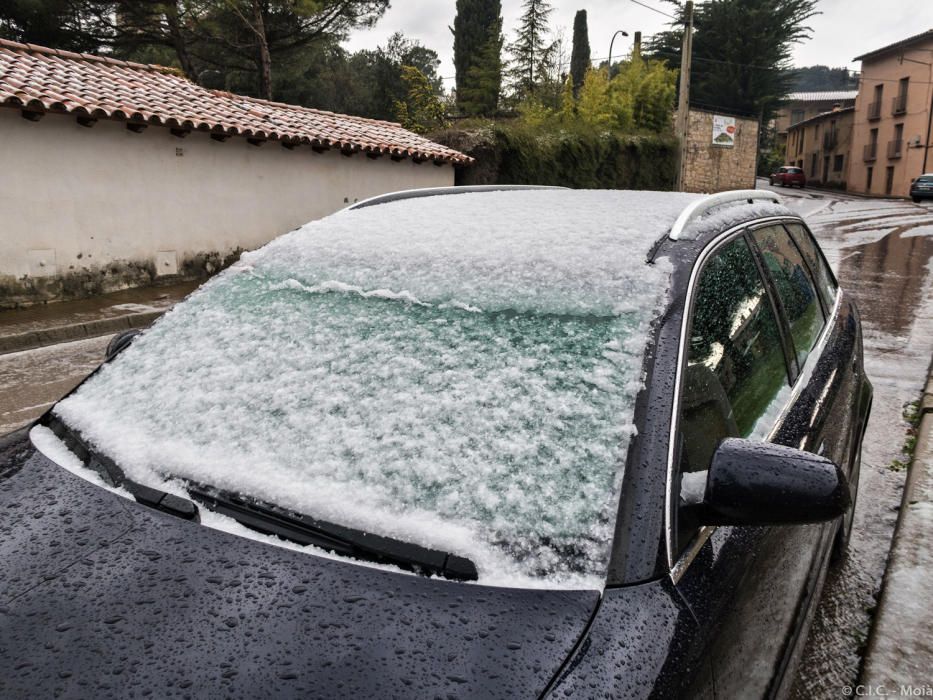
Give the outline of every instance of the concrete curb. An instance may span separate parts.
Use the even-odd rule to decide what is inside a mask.
[[[884,573],[877,597],[877,607],[873,613],[864,654],[860,663],[858,683],[873,683],[885,669],[883,663],[875,663],[873,657],[878,655],[877,648],[885,643],[879,641],[879,628],[883,627],[881,619],[888,605],[890,581],[900,540],[904,535],[906,513],[908,512],[917,483],[921,478],[920,470],[925,462],[933,463],[933,451],[928,453],[921,436],[933,433],[933,363],[931,365],[920,402],[919,411],[920,415],[916,432],[918,443],[910,463],[905,481],[896,524],[892,536]]]
[[[51,345],[116,333],[124,330],[147,327],[168,309],[156,311],[124,315],[81,323],[64,325],[0,337],[0,355],[43,347]]]

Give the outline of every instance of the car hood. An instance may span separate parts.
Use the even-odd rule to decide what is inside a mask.
[[[62,469],[34,450],[24,431],[0,440],[0,671],[0,696],[124,695],[149,689],[159,695],[303,696],[320,697],[538,697],[574,648],[599,602],[598,591],[553,591],[495,588],[422,578],[318,557],[227,534],[153,511],[99,488]]]

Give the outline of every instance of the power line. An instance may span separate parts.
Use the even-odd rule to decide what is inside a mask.
[[[629,0],[633,3],[660,14],[672,19],[677,20],[679,19],[675,16],[671,15],[647,4],[639,1],[640,0]]]
[[[803,69],[794,67],[788,68],[783,68],[709,58],[694,55],[692,61],[721,65],[727,65],[765,71],[778,71],[792,74]],[[878,78],[866,77],[862,71],[845,68],[846,73],[854,80],[863,80],[868,83],[879,82],[900,83],[900,78]],[[669,58],[679,58],[680,54],[667,51],[652,51],[646,57],[661,56]],[[910,84],[915,85],[931,85],[933,81],[924,81],[911,79]],[[591,58],[591,63],[595,65],[599,62],[608,60],[609,56]],[[570,65],[570,61],[561,61],[558,65],[558,69]],[[456,76],[443,76],[441,80],[454,80]]]

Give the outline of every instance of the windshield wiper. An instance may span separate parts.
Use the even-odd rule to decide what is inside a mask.
[[[464,581],[477,580],[478,574],[474,563],[468,559],[454,554],[326,522],[267,503],[186,480],[187,491],[193,499],[209,510],[231,517],[251,529],[303,545],[313,545],[341,555],[373,562],[391,564],[426,575],[439,575],[449,579]]]
[[[251,529],[303,545],[313,545],[341,555],[363,560],[389,564],[427,575],[439,575],[452,580],[469,581],[478,579],[475,563],[466,558],[456,555],[322,521],[266,503],[185,480],[186,489],[193,500],[210,510],[231,517]],[[138,503],[183,519],[200,522],[199,510],[196,503],[167,492],[138,483],[128,478],[118,464],[106,455],[93,451],[80,434],[53,415],[48,415],[42,421],[86,467],[98,473],[107,484],[127,490]]]
[[[143,485],[128,478],[116,462],[104,454],[94,452],[88,445],[79,432],[70,428],[55,416],[51,415],[45,419],[44,423],[86,467],[98,473],[105,482],[111,486],[123,488],[131,494],[138,503],[180,518],[196,522],[200,521],[197,505],[191,501],[162,490]]]

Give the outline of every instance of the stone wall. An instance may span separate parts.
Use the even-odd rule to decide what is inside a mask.
[[[684,190],[689,192],[710,193],[738,189],[753,189],[755,184],[759,131],[758,119],[735,117],[734,147],[714,145],[712,141],[714,113],[693,108],[689,112],[686,156],[684,166]]]

